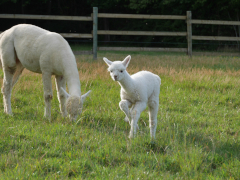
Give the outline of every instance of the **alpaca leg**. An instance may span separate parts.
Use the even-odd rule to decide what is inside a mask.
[[[65,91],[66,87],[66,81],[64,77],[62,76],[56,76],[55,79],[57,91],[57,94],[60,105],[60,110],[62,114],[63,117],[66,117],[67,116],[66,103],[66,97],[64,93],[63,91],[62,93],[61,86]]]
[[[22,73],[22,72],[24,69],[24,68],[20,62],[18,60],[16,67],[16,71],[13,77],[12,83],[12,87],[15,85],[19,78]]]
[[[4,112],[11,115],[12,114],[11,105],[11,99],[12,83],[13,76],[15,69],[16,68],[4,68],[6,67],[3,68],[4,76],[2,90],[4,106]]]
[[[51,73],[48,73],[44,72],[43,71],[42,76],[44,91],[45,107],[44,117],[48,118],[49,120],[51,117],[51,105],[52,95],[53,97],[52,92],[51,76]]]
[[[133,106],[131,105],[133,104],[129,101],[127,100],[123,100],[121,101],[120,101],[119,105],[120,109],[124,112],[126,116],[124,120],[124,121],[129,122],[130,125],[131,116],[130,115],[129,107]]]
[[[134,138],[134,136],[136,133],[138,126],[137,124],[141,113],[145,108],[146,110],[146,103],[144,102],[137,102],[134,106],[133,108],[132,106],[131,115],[131,119],[132,117],[131,124],[131,128],[129,138]]]
[[[159,103],[160,102],[156,101],[153,100],[149,102],[149,119],[150,135],[153,140],[155,137],[156,130],[157,124],[157,116]]]
[[[1,48],[1,52],[3,52],[0,58],[1,59],[4,76],[2,90],[4,106],[4,112],[8,114],[12,114],[11,105],[11,98],[12,84],[13,76],[16,70],[16,59],[17,59],[13,44],[12,43],[11,45],[12,41],[7,41]]]
[[[4,70],[4,79],[2,91],[4,98],[3,96],[4,104],[4,112],[8,114],[12,114],[11,105],[11,92],[13,87],[17,81],[22,72],[24,68],[21,63],[18,63],[16,67],[12,68],[8,68]]]

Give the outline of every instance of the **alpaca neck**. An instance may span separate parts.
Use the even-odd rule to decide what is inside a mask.
[[[79,75],[77,69],[75,73],[72,69],[72,72],[70,73],[66,76],[65,75],[67,84],[68,87],[69,93],[71,96],[79,96],[80,98],[81,94],[81,87],[79,77]]]
[[[71,96],[79,96],[79,97],[81,96],[80,81],[78,80],[71,79],[67,81],[67,82],[69,93]]]
[[[134,83],[133,79],[131,77],[128,73],[127,71],[123,79],[119,81],[118,82],[123,89],[127,92],[131,92],[134,91],[135,86]]]
[[[62,54],[63,60],[62,58],[62,62],[64,67],[64,72],[63,74],[64,76],[68,87],[69,95],[74,96],[81,96],[81,87],[80,83],[78,70],[77,68],[77,64],[74,56],[71,50],[70,50],[66,52],[68,53]]]

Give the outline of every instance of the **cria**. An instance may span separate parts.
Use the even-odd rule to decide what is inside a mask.
[[[130,76],[126,70],[130,61],[131,57],[129,54],[123,61],[115,61],[113,62],[104,57],[103,59],[109,67],[108,70],[113,80],[118,82],[121,87],[121,93],[120,91],[121,100],[119,104],[121,110],[126,114],[125,121],[130,123],[131,128],[129,138],[133,138],[136,133],[138,127],[137,123],[139,118],[142,111],[146,109],[148,104],[149,110],[149,117],[150,135],[153,140],[156,132],[157,122],[157,117],[159,102],[159,97],[161,80],[159,76],[147,71],[141,71],[137,73]]]

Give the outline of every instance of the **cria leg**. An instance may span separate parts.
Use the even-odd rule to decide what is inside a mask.
[[[149,119],[150,135],[153,140],[155,137],[156,130],[157,124],[157,117],[159,102],[157,101],[151,100],[151,102],[150,100],[148,104],[149,106]]]
[[[60,105],[60,110],[62,114],[63,117],[66,117],[67,116],[66,103],[66,97],[64,93],[61,89],[61,86],[65,91],[66,87],[66,81],[64,77],[62,76],[56,76],[55,79],[57,91],[57,94]]]
[[[52,92],[51,76],[51,73],[42,72],[42,77],[43,83],[44,93],[45,105],[45,109],[44,116],[49,119],[51,118],[51,105],[52,95],[53,97]]]
[[[129,122],[130,125],[130,122],[131,118],[129,109],[132,105],[133,104],[129,101],[127,100],[123,100],[119,102],[119,106],[121,110],[125,113],[126,117],[125,117],[124,121]]]
[[[134,138],[135,133],[136,135],[136,131],[138,127],[138,125],[137,124],[141,113],[145,108],[146,110],[146,103],[144,102],[138,102],[136,103],[135,104],[133,108],[132,106],[131,115],[132,120],[131,123],[131,128],[129,138]]]
[[[13,75],[15,71],[15,68],[10,68],[6,67],[8,68],[3,67],[4,76],[2,90],[4,106],[4,112],[11,115],[12,114],[11,103],[11,99],[12,83]]]

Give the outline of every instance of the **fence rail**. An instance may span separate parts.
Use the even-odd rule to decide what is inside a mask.
[[[115,14],[103,13],[99,13],[98,16],[100,18],[125,18],[142,19],[167,19],[171,20],[172,19],[177,20],[175,19],[180,20],[186,20],[186,16],[182,16],[168,15],[150,15],[136,14],[138,15],[134,14]]]
[[[185,36],[188,34],[185,32],[162,32],[146,31],[120,31],[104,30],[98,30],[98,35],[136,35],[153,36]]]
[[[89,17],[81,16],[61,16],[45,15],[35,15],[19,14],[0,14],[0,18],[4,18],[17,19],[33,19],[50,20],[62,20],[79,21],[92,21],[93,19],[90,15]]]
[[[93,35],[91,34],[85,34],[71,33],[58,33],[61,34],[63,37],[68,38],[93,38]]]
[[[192,40],[207,40],[230,41],[240,41],[240,37],[234,37],[212,36],[200,36],[192,35],[192,24],[200,24],[223,25],[240,25],[240,21],[232,21],[210,20],[204,20],[192,19],[192,15],[191,11],[187,11],[186,16],[180,15],[182,16],[172,15],[155,15],[133,14],[116,14],[102,13],[98,13],[98,8],[94,6],[92,16],[63,16],[37,15],[15,14],[0,14],[0,18],[23,19],[30,19],[53,20],[81,21],[93,21],[93,29],[91,34],[67,33],[60,33],[63,37],[68,38],[93,38],[93,58],[97,60],[97,50],[119,50],[126,51],[124,50],[137,51],[164,51],[187,52],[188,56],[192,56]],[[148,31],[128,31],[98,30],[98,18],[117,18],[140,19],[152,19],[175,20],[185,20],[187,27],[187,32],[170,32]],[[152,36],[186,36],[187,40],[187,48],[162,48],[130,47],[125,48],[123,47],[98,47],[97,43],[98,35],[129,35]]]
[[[226,41],[240,41],[240,37],[231,37],[217,36],[192,36],[192,39],[195,40],[211,40]]]
[[[126,47],[128,48],[124,47],[99,47],[98,50],[106,51],[110,50],[119,51],[150,51],[165,52],[169,52],[173,51],[178,52],[187,52],[187,48],[156,48],[140,47]]]
[[[226,21],[212,20],[191,20],[191,23],[194,24],[204,24],[219,25],[240,25],[240,21]]]

